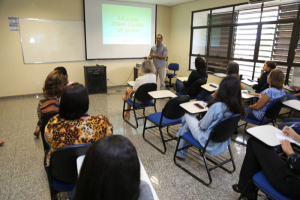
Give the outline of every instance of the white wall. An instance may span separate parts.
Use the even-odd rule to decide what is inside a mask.
[[[143,61],[134,59],[130,60],[104,60],[80,62],[53,63],[49,64],[23,64],[21,45],[18,31],[10,31],[9,28],[8,17],[31,18],[69,20],[84,20],[83,0],[0,0],[0,25],[1,29],[0,34],[0,67],[1,71],[0,76],[0,83],[1,87],[0,92],[0,97],[28,94],[41,93],[43,83],[47,75],[57,66],[65,66],[68,72],[70,81],[78,82],[84,84],[84,75],[83,66],[94,66],[97,64],[107,66],[107,75],[111,81],[117,85],[119,85],[125,82],[131,73],[135,64]],[[164,37],[164,44],[169,45],[170,7],[158,6],[157,11],[157,33],[161,33]],[[37,86],[37,82],[41,83],[40,87]],[[113,86],[112,85],[109,81],[107,86]],[[149,54],[149,52],[145,52],[145,56]],[[133,74],[130,79],[133,80]]]
[[[57,66],[65,66],[68,71],[70,80],[82,83],[84,83],[84,77],[83,66],[92,66],[96,64],[107,66],[107,75],[111,81],[117,85],[124,83],[129,76],[135,63],[143,61],[141,60],[105,60],[81,62],[56,63],[46,64],[23,64],[20,39],[18,31],[9,31],[8,17],[31,18],[50,19],[73,20],[83,20],[83,0],[0,0],[0,25],[1,29],[0,34],[0,58],[1,64],[0,83],[1,87],[0,92],[0,97],[18,95],[40,93],[42,92],[41,87],[37,87],[37,82],[43,83],[46,76]],[[169,52],[169,63],[176,62],[180,64],[179,76],[188,76],[190,72],[188,70],[188,60],[190,40],[191,11],[242,3],[247,0],[228,0],[224,1],[200,0],[171,7],[158,6],[157,11],[157,33],[161,33],[164,37],[163,43],[167,45]],[[109,81],[107,86],[113,86]],[[149,53],[145,51],[145,56]]]

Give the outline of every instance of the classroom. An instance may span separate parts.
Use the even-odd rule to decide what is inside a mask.
[[[133,68],[139,63],[144,62],[143,58],[137,59],[106,59],[63,62],[24,64],[23,55],[19,31],[10,31],[8,17],[84,21],[84,0],[0,0],[0,25],[2,29],[0,33],[0,53],[1,67],[0,82],[2,86],[0,92],[0,141],[6,141],[0,148],[0,199],[51,199],[48,180],[44,165],[44,156],[42,138],[33,136],[37,121],[37,106],[40,100],[44,98],[43,89],[45,79],[56,67],[61,66],[66,67],[69,81],[85,84],[84,66],[91,66],[102,65],[106,66],[107,86],[107,94],[89,94],[89,115],[103,115],[107,117],[113,126],[113,134],[126,136],[135,147],[139,158],[149,180],[154,198],[163,200],[174,199],[239,199],[240,195],[232,189],[232,185],[237,184],[246,153],[246,142],[251,135],[245,132],[243,126],[237,128],[238,133],[237,142],[232,140],[230,144],[236,169],[230,174],[220,168],[211,171],[212,181],[208,186],[203,184],[175,165],[173,159],[177,141],[173,140],[166,143],[166,153],[162,154],[145,141],[143,137],[144,121],[140,119],[138,129],[123,121],[123,103],[122,98],[128,81],[134,81]],[[193,11],[199,11],[248,3],[246,0],[228,0],[222,1],[194,0],[178,1],[152,1],[152,4],[157,4],[156,11],[156,34],[163,35],[163,44],[168,47],[168,63],[179,63],[179,69],[176,73],[178,77],[188,77],[194,67],[198,52],[193,52],[191,45]],[[294,76],[300,66],[299,62],[289,60],[287,62],[278,61],[278,67],[288,79],[283,84],[291,84],[294,69]],[[255,60],[260,60],[257,71],[248,72],[247,63],[240,62],[240,73],[247,79],[257,79],[264,64],[257,54]],[[192,160],[185,159],[186,164],[191,166],[191,170],[207,180],[207,175],[204,163],[200,166]],[[217,65],[211,65],[208,69],[225,75],[228,63],[216,61]],[[212,73],[208,73],[207,83],[219,85],[225,77]],[[168,98],[156,100],[156,111],[160,113],[169,100]],[[162,146],[158,129],[155,137],[149,136],[156,144]],[[58,199],[70,199],[70,192],[61,192]],[[277,117],[275,128],[288,116],[284,114]],[[289,118],[300,118],[299,111],[295,108]],[[170,128],[170,132],[175,135],[180,127],[181,123]],[[210,53],[213,59],[218,60],[220,55],[211,48]],[[268,198],[261,190],[258,194],[260,200]],[[147,114],[154,113],[153,107],[145,109]],[[291,112],[289,108],[282,108],[280,113]],[[247,129],[260,126],[248,123]],[[290,46],[297,50],[298,41]],[[150,1],[137,0],[133,2],[148,3]],[[299,28],[299,15],[297,11],[297,24]],[[176,90],[171,87],[170,92],[176,94]],[[230,163],[223,165],[231,169]],[[149,51],[145,51],[143,55],[148,56]],[[251,59],[245,58],[246,62],[251,62]],[[245,104],[249,103],[248,99],[244,99]],[[237,55],[237,61],[243,61]],[[286,63],[294,65],[288,68]],[[299,79],[295,76],[294,83]],[[223,31],[222,24],[219,28]],[[175,83],[176,77],[171,82]],[[226,152],[225,157],[230,155]],[[289,78],[287,72],[291,73]]]

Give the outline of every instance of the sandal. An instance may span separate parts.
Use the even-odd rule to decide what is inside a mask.
[[[40,133],[40,131],[39,126],[37,126],[34,132],[34,136],[39,137]]]
[[[5,142],[4,141],[0,141],[0,145],[3,145]]]
[[[232,189],[237,193],[242,193],[242,191],[238,188],[238,184],[234,184],[233,186],[232,184]]]
[[[130,113],[128,112],[126,112],[124,116],[124,119],[129,120],[130,118]]]

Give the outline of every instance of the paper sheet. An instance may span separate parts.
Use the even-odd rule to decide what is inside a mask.
[[[300,143],[296,141],[295,140],[290,138],[287,136],[281,134],[275,133],[276,138],[280,139],[281,140],[288,140],[292,143],[297,144],[299,147],[300,145]]]

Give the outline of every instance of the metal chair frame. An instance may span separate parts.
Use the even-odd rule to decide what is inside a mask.
[[[179,104],[187,102],[190,100],[189,96],[180,96],[182,97],[177,97],[170,100],[167,103],[163,109],[161,113],[161,116],[159,124],[157,124],[149,119],[147,116],[144,123],[143,136],[144,140],[147,142],[156,149],[163,154],[165,153],[167,149],[166,146],[166,142],[167,142],[178,139],[176,138],[178,137],[173,137],[169,131],[169,127],[178,124],[182,123],[180,122],[175,124],[171,124],[167,126],[164,126],[162,125],[163,117],[167,118],[176,117],[178,117],[174,119],[182,118],[181,117],[185,114],[185,110],[179,106],[181,105]],[[160,149],[154,144],[145,138],[145,130],[148,129],[156,128],[157,126],[159,129],[160,137],[163,144],[163,150]],[[163,135],[162,130],[163,127],[166,127],[168,136],[172,139],[165,139]],[[156,125],[153,126],[147,127],[146,126],[147,119]],[[171,114],[167,112],[170,112],[169,109],[173,109]],[[178,116],[173,115],[172,117],[172,113],[176,113],[177,115]],[[174,101],[175,103],[175,104],[173,103]]]
[[[219,167],[225,171],[229,173],[230,173],[234,172],[236,168],[235,165],[230,145],[229,143],[228,147],[230,158],[228,159],[223,159],[219,162],[215,160],[210,156],[206,156],[206,148],[210,141],[215,141],[213,140],[220,141],[215,137],[220,137],[219,135],[218,126],[222,126],[224,124],[228,123],[228,120],[233,120],[234,124],[238,125],[238,122],[241,118],[241,114],[236,114],[232,116],[225,119],[218,123],[212,131],[208,140],[205,145],[206,146],[202,149],[197,148],[193,145],[182,136],[180,136],[178,140],[173,158],[174,163],[181,169],[203,184],[207,186],[211,184],[212,180],[210,172],[211,171]],[[207,182],[197,176],[178,163],[176,160],[176,156],[177,152],[193,146],[199,150],[200,155],[203,159],[208,176],[209,181]],[[227,131],[227,136],[225,141],[229,139],[233,133],[235,128],[234,126],[232,127],[227,127],[230,129],[225,131]],[[179,149],[178,148],[181,139],[183,139],[187,142],[190,144],[186,146]],[[223,165],[230,162],[231,162],[233,167],[232,171],[228,169],[223,166]],[[207,161],[207,160],[214,164],[215,165],[209,168]],[[225,139],[223,137],[222,141]],[[214,135],[217,134],[216,136]]]
[[[138,119],[142,119],[146,118],[145,113],[145,107],[149,107],[153,106],[156,114],[157,111],[156,110],[156,99],[154,99],[154,101],[153,105],[145,106],[136,106],[136,96],[142,96],[138,93],[142,93],[144,94],[141,100],[147,102],[152,101],[153,99],[147,92],[156,91],[157,87],[158,86],[154,83],[147,83],[142,85],[141,85],[136,92],[135,95],[133,103],[133,106],[129,109],[125,109],[126,101],[124,101],[123,107],[123,111],[122,116],[123,114],[123,120],[134,128],[138,128]],[[132,124],[130,121],[125,119],[124,116],[125,112],[127,112],[128,111],[133,111],[136,124],[137,125]],[[136,110],[138,110],[139,109],[143,109],[143,113],[142,117],[137,117]],[[146,91],[142,91],[146,89],[143,88],[147,88],[147,90]],[[129,101],[131,100],[126,100]]]
[[[168,65],[168,69],[169,69],[174,71],[174,75],[170,76],[169,74],[168,76],[166,72],[166,74],[169,79],[169,84],[164,87],[168,88],[171,88],[172,86],[172,82],[171,84],[172,78],[173,78],[177,75],[176,72],[177,71],[179,70],[179,64],[177,63],[171,63]],[[176,64],[178,67],[178,69],[174,70],[176,69],[170,69],[170,64],[172,66],[173,65]]]

